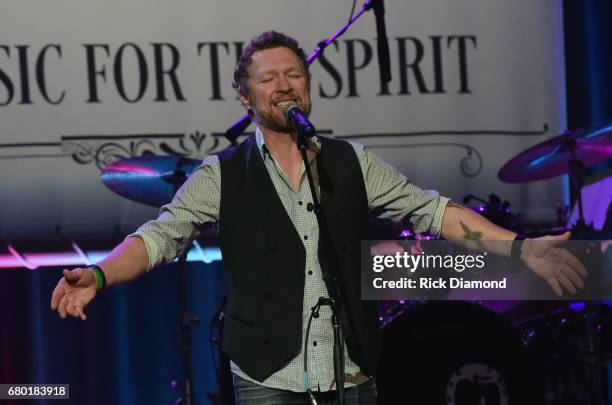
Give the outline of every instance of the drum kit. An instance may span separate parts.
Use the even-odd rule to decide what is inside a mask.
[[[612,360],[612,310],[606,303],[528,302],[491,304],[468,302],[396,302],[380,306],[384,346],[381,371],[377,381],[380,400],[382,404],[511,405],[547,404],[552,405],[602,405],[608,403],[604,391],[604,365]],[[499,180],[512,183],[524,183],[569,174],[571,187],[577,202],[579,219],[572,229],[574,237],[581,239],[591,234],[584,218],[581,190],[584,185],[585,169],[612,158],[612,123],[605,123],[561,134],[521,152],[502,167],[498,174]],[[176,191],[201,162],[187,157],[146,155],[118,161],[107,166],[101,176],[104,184],[117,194],[134,201],[157,207],[169,203]],[[186,292],[182,275],[182,324],[184,335],[183,349],[189,346],[189,327],[198,320],[189,316],[184,309]],[[188,369],[189,355],[188,350],[183,353],[186,364],[183,392],[192,392]],[[506,218],[505,226],[514,223]]]
[[[380,320],[383,326],[383,359],[378,380],[379,402],[383,404],[512,405],[604,405],[612,402],[612,386],[605,392],[605,366],[612,363],[612,302],[524,301],[492,301],[488,302],[428,301],[382,303]],[[612,122],[561,134],[521,152],[502,167],[498,174],[500,180],[512,183],[525,183],[568,174],[578,209],[578,220],[571,230],[575,239],[593,238],[602,239],[585,221],[581,191],[584,185],[585,169],[612,158]],[[510,229],[521,225],[510,212],[508,203],[491,194],[488,201],[476,198],[484,203],[477,210],[493,222]],[[543,228],[538,234],[551,233]],[[474,198],[468,195],[464,201]]]

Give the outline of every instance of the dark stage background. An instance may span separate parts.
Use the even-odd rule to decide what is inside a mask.
[[[564,0],[564,9],[565,41],[566,61],[567,113],[568,129],[575,129],[612,120],[612,29],[610,25],[612,18],[612,2],[598,0],[580,1]],[[612,169],[612,161],[607,161],[587,170],[587,176],[598,177],[609,176]]]
[[[49,268],[36,270],[14,269],[0,271],[0,381],[6,383],[70,384],[71,404],[171,404],[180,395],[170,387],[171,380],[180,380],[182,376],[179,315],[178,279],[175,265],[155,269],[136,281],[107,290],[97,297],[86,309],[88,317],[86,323],[73,318],[62,320],[57,313],[50,311],[50,295],[61,275],[61,269]],[[224,279],[220,261],[211,264],[189,263],[187,267],[190,314],[201,317],[201,322],[193,327],[192,367],[195,384],[195,398],[198,404],[209,403],[204,399],[207,392],[216,390],[216,385],[208,336],[210,320],[224,294]],[[45,401],[33,401],[27,403],[45,403]],[[13,404],[25,403],[17,400]]]

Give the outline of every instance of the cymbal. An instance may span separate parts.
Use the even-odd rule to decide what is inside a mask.
[[[201,160],[197,160],[178,156],[167,156],[145,155],[147,156],[134,157],[114,162],[106,167],[101,175],[102,182],[114,192],[128,199],[149,205],[159,207],[170,202],[178,188],[195,169],[201,164]]]
[[[612,158],[612,122],[597,125],[563,133],[523,151],[506,163],[499,171],[498,178],[505,182],[518,183],[542,180],[569,173],[570,167],[569,160],[576,159],[581,161],[585,167],[589,167],[608,159]]]

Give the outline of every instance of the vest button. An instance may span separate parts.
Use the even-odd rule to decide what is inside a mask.
[[[271,342],[270,338],[264,338],[263,340],[263,344],[267,346],[268,344],[269,346]]]
[[[268,291],[265,292],[265,297],[268,298],[272,298],[272,293]]]
[[[363,335],[362,335],[365,340],[369,340],[369,334],[368,332],[364,332]]]
[[[268,247],[270,251],[276,251],[277,247],[274,243],[270,243]]]

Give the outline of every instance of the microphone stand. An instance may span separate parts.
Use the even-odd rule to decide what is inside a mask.
[[[180,340],[183,364],[183,380],[179,383],[172,381],[171,385],[173,389],[181,389],[181,396],[175,402],[176,405],[195,405],[193,383],[191,367],[191,326],[195,324],[199,323],[200,319],[189,314],[187,306],[187,276],[185,266],[186,266],[187,256],[193,242],[191,240],[189,245],[185,247],[184,251],[179,255],[177,268],[178,272],[179,304],[181,328],[181,336]],[[182,167],[185,163],[184,159],[179,159],[176,164],[176,168],[166,181],[173,183],[175,194],[188,177]]]
[[[179,257],[178,262],[180,304],[181,324],[181,336],[180,340],[183,364],[183,381],[179,383],[174,382],[171,384],[173,388],[180,388],[182,392],[181,397],[176,400],[174,404],[189,405],[195,405],[193,383],[191,367],[191,326],[200,322],[200,318],[189,315],[187,308],[187,277],[185,268],[187,256],[191,246],[191,243]]]
[[[594,333],[593,306],[590,294],[590,287],[587,281],[586,292],[587,290],[587,299],[585,300],[587,349],[586,364],[587,380],[589,384],[589,405],[603,405],[605,402],[602,396],[601,377],[601,369],[602,365],[600,353],[596,345]],[[570,186],[576,197],[578,209],[578,218],[573,230],[575,232],[577,240],[586,240],[592,230],[591,226],[587,225],[584,216],[582,194],[582,189],[584,186],[584,164],[576,155],[576,143],[575,139],[570,139],[565,141],[563,146],[569,149],[572,158],[568,161],[569,167]]]
[[[301,152],[313,201],[314,211],[317,221],[319,229],[319,260],[321,265],[322,275],[330,299],[319,298],[319,305],[330,305],[332,312],[332,325],[334,333],[334,348],[333,352],[334,362],[334,373],[339,405],[344,405],[344,339],[340,319],[340,315],[343,308],[343,302],[342,295],[337,277],[338,262],[334,251],[332,247],[328,224],[318,198],[309,161],[307,155],[307,140],[305,135],[298,125],[296,126],[298,134],[298,147]],[[317,404],[312,396],[308,386],[310,404]]]
[[[376,3],[382,0],[367,0],[359,11],[346,23],[342,26],[330,37],[319,42],[317,48],[308,56],[307,61],[309,65],[321,55],[327,46],[333,42],[347,31],[349,27],[367,11],[375,7]],[[233,145],[237,144],[236,140],[246,129],[251,124],[251,119],[247,113],[245,115],[229,127],[226,131],[224,135]],[[381,12],[377,7],[377,19],[380,20],[384,11],[383,7]],[[382,73],[385,69],[381,69],[381,77],[387,78],[386,73]],[[379,52],[381,46],[384,46],[379,43]],[[390,81],[390,72],[387,77]],[[387,56],[388,54],[388,45],[387,47]]]

